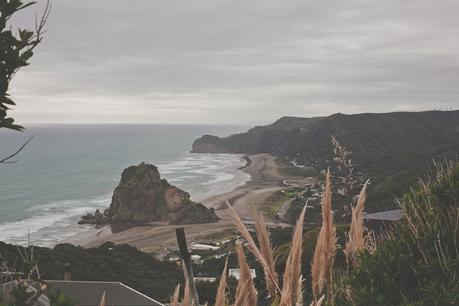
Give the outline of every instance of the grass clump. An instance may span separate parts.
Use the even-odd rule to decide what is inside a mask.
[[[371,255],[368,251],[359,254],[359,264],[337,284],[341,291],[339,297],[340,305],[459,305],[459,253],[458,249],[459,233],[459,165],[448,164],[444,166],[439,166],[425,179],[403,197],[399,203],[405,214],[404,220],[387,233],[387,237]]]
[[[330,172],[326,175],[325,187],[320,207],[322,220],[321,227],[304,232],[305,205],[293,231],[291,245],[280,246],[274,251],[269,233],[264,222],[262,212],[255,215],[255,236],[251,235],[232,207],[228,209],[238,230],[246,242],[245,246],[262,267],[267,291],[257,290],[247,271],[247,262],[240,244],[237,248],[241,276],[235,293],[228,300],[226,293],[226,265],[220,281],[217,306],[236,305],[270,305],[274,306],[307,305],[315,306],[324,305],[420,306],[425,305],[459,305],[459,165],[449,164],[437,168],[398,202],[406,217],[385,231],[378,244],[371,233],[365,228],[363,211],[365,207],[367,183],[365,183],[355,203],[351,205],[352,220],[350,225],[334,226]]]

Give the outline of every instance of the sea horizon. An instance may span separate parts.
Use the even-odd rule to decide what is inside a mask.
[[[17,156],[18,162],[10,165],[4,165],[0,174],[0,241],[24,245],[30,243],[42,246],[52,246],[76,234],[86,231],[90,226],[82,226],[76,224],[81,215],[104,209],[110,205],[112,192],[118,183],[123,169],[141,162],[151,163],[158,166],[162,178],[166,178],[170,183],[190,193],[191,197],[194,201],[201,201],[208,197],[230,191],[244,184],[251,177],[238,169],[245,164],[240,155],[224,154],[198,154],[190,153],[193,140],[204,134],[216,134],[222,136],[245,131],[247,127],[234,125],[116,124],[33,124],[23,133],[0,131],[0,142],[8,144],[8,149],[17,147],[33,134],[35,139]],[[9,152],[4,148],[0,148],[1,154]]]

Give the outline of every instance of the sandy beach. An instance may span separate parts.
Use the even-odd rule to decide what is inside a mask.
[[[172,247],[176,246],[175,228],[184,226],[187,237],[189,241],[211,235],[233,227],[225,202],[228,200],[244,221],[250,223],[254,205],[260,204],[270,195],[274,192],[288,187],[285,183],[286,180],[301,184],[305,179],[286,177],[281,175],[278,170],[278,166],[273,158],[267,154],[249,155],[250,162],[243,170],[251,176],[251,180],[244,185],[232,191],[207,198],[202,203],[208,207],[213,207],[220,218],[219,222],[215,223],[184,225],[169,225],[151,224],[142,226],[138,226],[119,231],[114,233],[109,226],[93,230],[83,237],[76,237],[67,242],[88,247],[96,246],[108,241],[111,241],[117,244],[126,243],[136,247],[141,250],[148,253],[159,252],[168,247]],[[268,225],[288,226],[287,224],[269,219]]]

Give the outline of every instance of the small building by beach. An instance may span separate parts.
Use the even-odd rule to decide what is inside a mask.
[[[229,277],[233,277],[237,280],[241,279],[240,278],[240,269],[236,268],[238,269],[229,269]],[[255,269],[250,269],[250,271],[252,279],[256,278],[256,273]]]
[[[191,250],[200,251],[215,251],[221,249],[217,246],[211,245],[210,244],[192,243],[191,246]]]
[[[215,277],[194,277],[195,282],[207,282],[212,283],[217,281],[217,278]]]

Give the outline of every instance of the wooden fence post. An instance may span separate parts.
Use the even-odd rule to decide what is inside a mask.
[[[199,298],[195,284],[192,268],[191,261],[191,257],[188,251],[186,238],[184,229],[185,228],[181,227],[176,229],[176,235],[182,261],[183,268],[185,273],[185,279],[188,283],[189,288],[191,296],[192,296],[194,305],[200,305]]]

